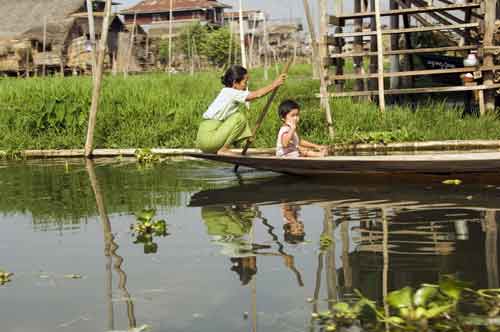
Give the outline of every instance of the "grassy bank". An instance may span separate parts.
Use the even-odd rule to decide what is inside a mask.
[[[108,76],[104,81],[101,110],[98,116],[95,141],[98,148],[150,147],[186,148],[193,147],[197,128],[202,114],[220,90],[219,73],[200,73],[193,77],[186,75],[169,76],[164,74],[133,76],[126,79]],[[74,77],[64,78],[0,79],[0,149],[7,150],[63,148],[77,148],[84,146],[91,89],[91,78]],[[402,107],[392,107],[383,115],[378,114],[376,105],[354,102],[348,99],[335,99],[332,103],[336,135],[333,143],[346,143],[368,141],[411,141],[465,139],[500,139],[500,121],[491,116],[478,119],[473,117],[461,118],[462,110],[448,107],[445,103],[432,103],[413,109]],[[262,127],[256,143],[257,147],[273,147],[279,123],[275,110],[281,99],[290,98],[298,100],[303,106],[301,129],[303,137],[322,143],[329,142],[323,114],[320,110],[315,95],[319,89],[318,83],[309,79],[309,66],[295,66],[285,87],[280,91],[272,111]],[[256,88],[265,84],[260,70],[251,73],[250,88]],[[265,98],[251,104],[250,114],[253,121],[263,107]]]

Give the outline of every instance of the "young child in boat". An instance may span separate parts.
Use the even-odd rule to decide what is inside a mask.
[[[287,75],[282,75],[271,84],[253,92],[247,91],[247,85],[249,78],[248,72],[244,67],[237,65],[232,65],[226,72],[222,79],[223,86],[225,86],[203,115],[203,120],[199,127],[197,137],[197,146],[205,153],[231,154],[230,149],[231,145],[251,137],[251,131],[249,127],[247,118],[244,112],[239,110],[244,103],[263,97],[276,89],[284,83],[286,79]]]
[[[282,206],[282,213],[284,221],[283,229],[284,231],[284,238],[285,242],[292,244],[298,244],[304,242],[305,236],[304,226],[302,222],[298,220],[299,216],[299,212],[300,208],[294,205],[284,203]]]
[[[300,139],[297,133],[297,127],[300,117],[300,106],[294,100],[285,100],[280,105],[278,111],[279,116],[282,122],[282,126],[279,131],[277,139],[276,150],[276,156],[284,158],[311,157],[323,157],[327,155],[327,147],[309,142],[303,139]]]

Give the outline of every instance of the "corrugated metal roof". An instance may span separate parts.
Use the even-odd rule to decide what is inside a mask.
[[[148,13],[170,12],[170,0],[145,0],[134,6],[121,11],[121,14]],[[221,3],[216,0],[174,0],[173,7],[173,11],[185,11],[201,9],[226,8],[232,8],[231,6]]]

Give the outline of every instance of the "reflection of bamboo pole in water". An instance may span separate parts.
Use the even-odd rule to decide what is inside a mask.
[[[342,260],[343,264],[344,285],[347,289],[351,289],[353,284],[352,279],[352,269],[350,265],[349,254],[349,245],[350,247],[348,229],[349,225],[347,221],[344,221],[341,225],[341,231],[343,250]]]
[[[388,243],[388,225],[386,211],[385,209],[381,209],[381,216],[383,227],[383,297],[384,309],[386,317],[389,317],[389,308],[386,300],[388,292],[388,278],[389,266]],[[385,324],[386,331],[389,331],[389,326],[387,322]]]
[[[315,287],[313,298],[312,307],[312,312],[317,314],[318,310],[318,305],[319,295],[321,287],[321,278],[323,267],[323,256],[325,255],[321,251],[318,255],[318,263],[316,272]],[[310,331],[313,332],[314,330],[314,318],[311,318],[310,323]]]
[[[295,266],[294,261],[292,256],[288,254],[284,251],[284,246],[279,240],[278,236],[273,232],[275,228],[274,228],[262,214],[260,210],[256,206],[256,215],[262,222],[264,226],[266,226],[268,234],[272,237],[273,241],[278,245],[278,251],[282,256],[287,258],[291,257],[290,264],[286,266],[295,274],[298,283],[300,287],[304,286],[303,280],[300,272]]]
[[[256,279],[256,275],[252,278],[251,283],[251,287],[252,309],[252,332],[256,332],[257,330],[257,300]],[[249,236],[250,240],[250,243],[253,244],[254,242],[254,225],[252,222],[252,227],[251,227]]]
[[[487,210],[485,216],[485,229],[486,235],[485,248],[486,264],[488,280],[488,288],[498,288],[499,286],[498,256],[498,231],[496,217],[496,211]]]
[[[333,207],[329,206],[325,207],[324,224],[324,233],[328,234],[331,238],[332,242],[327,252],[326,257],[326,275],[328,298],[328,305],[330,309],[332,308],[334,303],[331,301],[335,301],[338,299],[337,288],[337,275],[335,255],[336,244],[334,232],[332,210]]]
[[[105,254],[108,259],[106,266],[106,270],[108,274],[107,284],[108,306],[109,323],[108,324],[109,330],[114,330],[114,315],[112,299],[112,279],[111,270],[112,258],[113,256],[116,260],[114,267],[120,277],[120,281],[118,287],[122,290],[127,301],[127,310],[129,321],[129,328],[136,328],[136,322],[133,304],[131,297],[126,287],[126,282],[127,278],[125,273],[121,268],[124,259],[116,253],[119,247],[114,241],[111,225],[105,206],[104,200],[100,188],[95,172],[93,161],[89,159],[86,159],[86,167],[94,194],[99,215],[102,223],[105,243]]]

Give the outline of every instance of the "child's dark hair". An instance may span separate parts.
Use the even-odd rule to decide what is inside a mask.
[[[235,83],[241,82],[244,78],[247,73],[248,73],[246,69],[243,67],[239,65],[232,65],[225,73],[223,77],[221,79],[223,85],[230,88],[234,86],[232,85]]]
[[[289,113],[293,110],[296,109],[300,110],[300,105],[296,102],[292,100],[284,100],[280,105],[278,109],[278,114],[280,118],[281,119],[285,119],[288,113]]]
[[[305,241],[305,232],[304,232],[300,234],[292,234],[291,231],[291,225],[286,223],[283,227],[284,231],[284,241],[290,244],[299,244]]]

